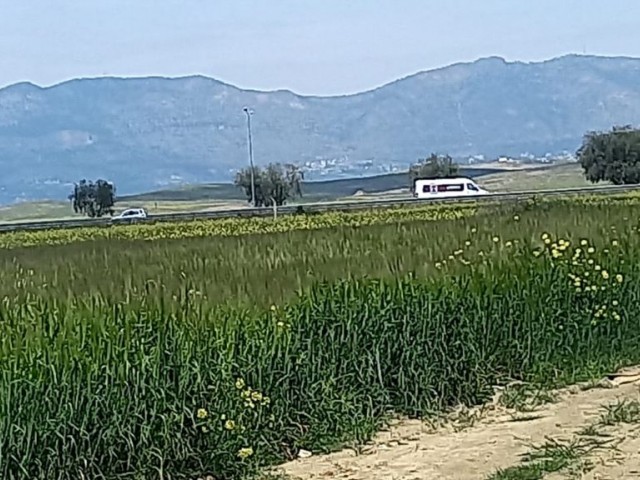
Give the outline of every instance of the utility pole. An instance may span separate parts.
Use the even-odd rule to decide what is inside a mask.
[[[253,157],[252,135],[251,126],[251,116],[254,112],[247,107],[243,109],[247,117],[248,142],[249,156],[250,168],[251,190],[251,201],[254,208],[256,208],[255,181],[255,175]]]

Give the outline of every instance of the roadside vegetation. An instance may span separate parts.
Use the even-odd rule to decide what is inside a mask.
[[[402,214],[374,212],[342,217],[288,217],[238,230],[238,224],[228,225],[229,235],[204,224],[178,227],[153,225],[155,236],[145,237],[145,225],[108,229],[128,233],[117,239],[73,238],[70,243],[25,237],[0,252],[0,361],[3,365],[0,388],[0,478],[85,478],[242,478],[307,451],[317,454],[366,441],[392,417],[429,417],[459,405],[479,405],[491,398],[494,386],[520,381],[551,387],[596,378],[623,365],[640,363],[638,314],[640,238],[637,195],[557,200],[487,208],[406,210]],[[180,229],[204,230],[196,235],[177,234]]]

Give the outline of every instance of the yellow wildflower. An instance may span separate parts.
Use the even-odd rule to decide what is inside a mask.
[[[584,240],[581,240],[580,244],[582,245],[580,246],[586,246],[588,245],[588,241],[586,239],[582,239]]]
[[[618,241],[614,239],[613,241],[612,239],[611,245],[614,246],[618,246]]]
[[[231,431],[235,429],[236,425],[234,421],[232,420],[227,420],[224,425],[224,428],[227,430]]]
[[[237,378],[235,384],[236,389],[240,390],[244,389],[245,385],[245,383],[243,379],[241,378]]]
[[[602,270],[601,274],[604,280],[605,278],[605,280],[609,279],[609,274],[606,270]]]
[[[589,247],[587,250],[587,251],[589,254],[593,254],[595,252],[595,248],[593,247]]]
[[[263,397],[261,393],[256,391],[251,393],[251,399],[254,401],[260,402],[261,401]]]
[[[208,417],[208,413],[206,409],[202,408],[199,408],[197,411],[197,418],[200,419],[205,419]]]
[[[494,243],[498,243],[500,240],[501,239],[497,236],[494,236],[492,240],[493,240]]]
[[[513,243],[511,241],[507,241],[505,244],[506,247],[512,247]]]
[[[520,219],[521,218],[517,215],[516,215],[513,217],[514,221],[519,221]]]
[[[243,460],[253,455],[254,453],[253,449],[250,447],[246,447],[248,448],[242,448],[238,451],[237,456],[241,459]]]
[[[622,274],[617,274],[615,278],[618,283],[622,283],[624,279]]]

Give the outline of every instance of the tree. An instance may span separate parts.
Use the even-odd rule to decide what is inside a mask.
[[[84,214],[92,218],[104,216],[106,214],[113,215],[114,212],[113,207],[115,204],[115,187],[113,184],[101,179],[94,182],[83,179],[79,183],[75,184],[73,193],[69,196],[74,212]]]
[[[254,167],[256,206],[260,207],[262,206],[269,207],[274,205],[279,206],[284,204],[290,199],[296,196],[302,197],[302,183],[304,179],[304,172],[294,165],[290,164],[271,163],[264,170],[259,167]],[[237,172],[234,183],[240,188],[243,189],[249,201],[251,201],[251,169],[248,167]]]
[[[427,158],[421,159],[416,163],[410,166],[409,173],[410,188],[413,192],[415,181],[416,179],[423,178],[444,178],[456,176],[458,172],[458,166],[449,155],[441,156],[433,153]]]
[[[593,183],[608,181],[616,185],[640,183],[640,130],[628,126],[622,127],[614,127],[608,132],[590,132],[585,135],[581,146],[577,152],[578,159],[583,169],[586,179]]]

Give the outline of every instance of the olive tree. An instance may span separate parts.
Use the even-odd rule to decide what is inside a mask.
[[[590,132],[585,135],[581,146],[577,152],[579,162],[583,169],[586,179],[594,183],[602,181],[608,181],[616,185],[640,183],[640,130],[627,126],[622,127],[613,127],[611,131],[605,132]]]
[[[266,168],[254,167],[255,199],[256,206],[280,206],[285,204],[289,200],[293,198],[302,196],[302,183],[304,179],[304,172],[298,167],[291,164],[271,163]],[[238,187],[242,189],[245,193],[249,202],[252,200],[251,173],[250,167],[237,171],[234,183]]]
[[[69,196],[74,212],[83,214],[93,218],[96,217],[101,217],[107,214],[113,215],[114,211],[113,208],[115,204],[115,185],[102,179],[92,182],[84,179],[74,185],[74,190]]]
[[[438,155],[433,153],[427,158],[421,159],[416,163],[410,166],[409,171],[409,176],[410,188],[413,192],[415,181],[416,179],[423,178],[444,178],[456,176],[458,172],[458,166],[449,155]]]

